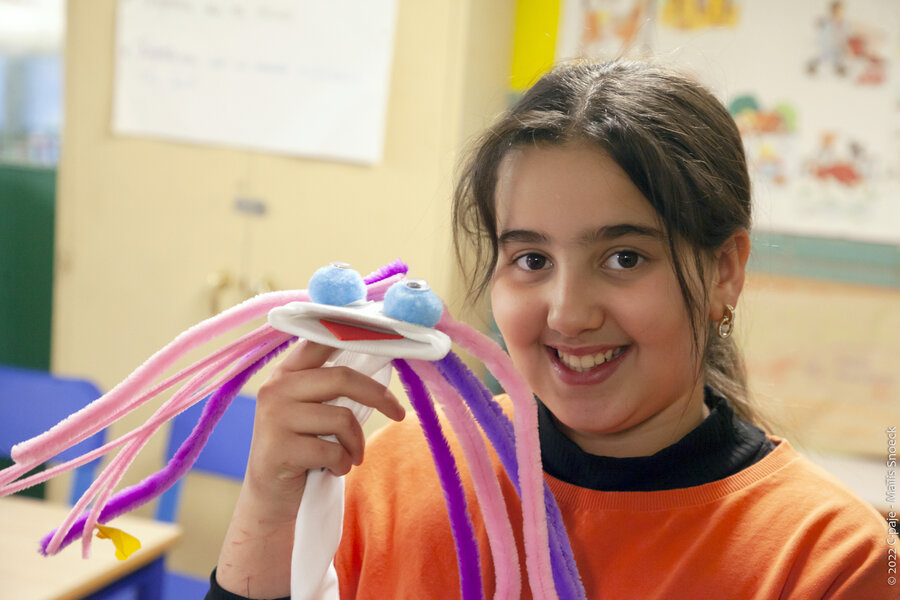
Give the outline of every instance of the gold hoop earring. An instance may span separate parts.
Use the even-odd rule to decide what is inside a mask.
[[[733,306],[726,304],[724,314],[722,318],[718,323],[717,332],[720,338],[728,338],[732,333],[734,329],[735,314],[735,310]]]

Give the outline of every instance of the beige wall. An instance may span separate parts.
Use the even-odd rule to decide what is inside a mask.
[[[268,277],[278,289],[304,288],[312,271],[332,260],[345,260],[365,273],[400,256],[444,298],[460,298],[451,256],[448,203],[458,152],[467,138],[505,105],[511,45],[514,0],[400,0],[383,162],[373,168],[210,147],[113,136],[110,129],[114,55],[114,0],[69,1],[66,50],[65,125],[58,194],[57,251],[53,335],[53,367],[56,372],[87,375],[107,390],[182,330],[210,315],[209,276],[223,271],[252,284]],[[214,563],[237,486],[190,475],[182,518],[189,536],[171,559],[175,567],[205,575]],[[157,439],[146,449],[124,482],[133,483],[162,465],[162,440]],[[236,214],[231,205],[238,194],[265,199],[269,214],[256,220]],[[119,435],[151,414],[146,408],[112,429]],[[234,289],[221,298],[223,308],[242,299]]]
[[[761,406],[774,414],[780,426],[778,433],[811,452],[837,453],[865,456],[882,463],[886,450],[885,428],[900,424],[900,371],[897,359],[900,337],[900,290],[896,289],[772,275],[753,271],[749,276],[738,309],[738,339],[745,352],[752,392]],[[875,481],[872,485],[876,490],[881,481]]]

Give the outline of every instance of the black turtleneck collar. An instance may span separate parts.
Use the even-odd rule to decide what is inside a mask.
[[[617,458],[593,455],[585,452],[559,430],[550,411],[539,400],[539,432],[544,470],[553,477],[577,486],[602,491],[657,491],[691,487],[713,482],[733,475],[759,461],[775,447],[761,429],[736,416],[726,400],[707,386],[704,400],[711,411],[701,424],[676,443],[651,456],[641,457]]]

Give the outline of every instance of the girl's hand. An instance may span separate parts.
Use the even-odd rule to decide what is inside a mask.
[[[258,393],[252,443],[243,485],[219,558],[216,579],[224,589],[250,597],[280,597],[290,594],[290,564],[295,521],[309,470],[324,468],[337,475],[343,475],[362,462],[365,442],[361,427],[349,408],[323,404],[336,398],[346,397],[377,410],[394,420],[401,420],[406,413],[397,399],[384,385],[348,367],[322,367],[336,349],[304,340],[294,349],[276,369]],[[337,443],[320,439],[328,435],[335,435]]]
[[[362,463],[365,441],[362,428],[349,408],[329,405],[324,403],[342,396],[378,410],[393,420],[402,420],[406,411],[388,388],[369,377],[348,367],[321,367],[336,350],[330,347],[303,340],[279,365],[259,391],[254,426],[254,432],[244,485],[268,507],[270,518],[286,510],[294,518],[304,488],[307,470],[324,468],[336,475],[346,475],[353,466]],[[339,443],[319,439],[333,434]]]

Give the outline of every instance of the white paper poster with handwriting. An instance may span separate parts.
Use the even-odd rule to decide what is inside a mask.
[[[396,0],[118,0],[113,123],[114,134],[156,138],[371,164],[378,162],[382,154],[393,46]]]

